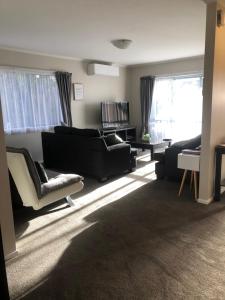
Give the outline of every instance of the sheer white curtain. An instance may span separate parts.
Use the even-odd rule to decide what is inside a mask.
[[[40,131],[48,129],[60,124],[63,119],[57,83],[54,75],[50,73],[49,74],[41,73],[39,74],[28,71],[0,69],[0,96],[2,108],[4,127],[4,129],[7,134],[22,132]]]
[[[177,77],[157,78],[155,82],[151,112],[150,119],[150,128],[151,140],[154,142],[162,141],[163,138],[172,138],[173,142],[188,139],[196,136],[201,133],[202,117],[202,76],[198,75],[199,76],[191,76],[187,77],[183,76]]]

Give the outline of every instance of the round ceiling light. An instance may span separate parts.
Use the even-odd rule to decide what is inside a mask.
[[[132,40],[126,39],[117,39],[119,40],[114,40],[110,42],[117,48],[122,49],[127,49],[130,45],[132,42]]]

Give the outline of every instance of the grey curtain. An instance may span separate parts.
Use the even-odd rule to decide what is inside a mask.
[[[153,94],[154,85],[155,81],[155,77],[149,76],[144,77],[140,78],[140,90],[141,108],[142,126],[141,131],[141,135],[143,135],[145,133],[149,133],[149,122],[151,110]]]
[[[67,72],[61,72],[57,71],[55,74],[58,86],[61,104],[63,117],[64,123],[69,126],[72,126],[71,104],[71,90],[72,78],[72,74]]]

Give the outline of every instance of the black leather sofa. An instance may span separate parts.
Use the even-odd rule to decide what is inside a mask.
[[[45,168],[59,171],[76,173],[91,176],[103,181],[113,175],[120,174],[132,170],[135,166],[136,154],[132,153],[130,145],[112,136],[101,136],[99,130],[95,129],[81,129],[72,127],[56,126],[53,132],[42,132],[43,159]]]
[[[156,163],[155,170],[157,178],[157,179],[161,179],[166,178],[172,180],[180,180],[183,174],[183,170],[177,168],[177,158],[178,154],[182,152],[182,150],[187,149],[194,149],[198,148],[201,144],[201,135],[198,136],[192,139],[178,142],[167,148],[164,152],[160,153],[156,153],[154,156],[154,160],[155,160],[159,161]]]

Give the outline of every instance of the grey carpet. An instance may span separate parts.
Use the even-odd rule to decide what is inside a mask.
[[[17,235],[19,251],[19,255],[16,259],[9,262],[7,268],[11,295],[12,299],[41,300],[61,300],[65,299],[104,300],[187,299],[225,299],[225,202],[214,203],[209,206],[200,205],[193,201],[187,186],[182,197],[177,198],[178,183],[151,180],[145,173],[142,177],[143,185],[115,201],[101,205],[96,200],[91,209],[89,205],[77,210],[58,206],[49,211],[33,212],[29,210],[21,214],[17,221]],[[101,185],[92,182],[82,194],[93,191]],[[105,196],[101,196],[99,202],[103,201]]]

